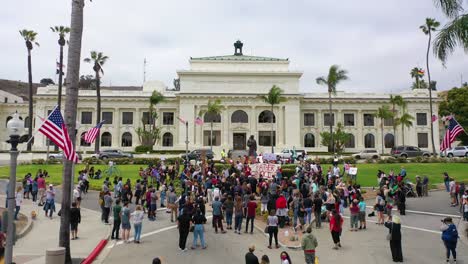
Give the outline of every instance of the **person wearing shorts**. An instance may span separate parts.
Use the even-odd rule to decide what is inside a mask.
[[[360,199],[360,202],[358,203],[359,209],[359,223],[360,221],[359,229],[366,229],[366,204],[362,196]]]

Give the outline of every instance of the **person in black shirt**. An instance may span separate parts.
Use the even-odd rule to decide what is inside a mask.
[[[74,202],[72,203],[72,207],[70,210],[70,224],[72,236],[72,240],[78,239],[77,235],[78,229],[78,225],[81,221],[81,217],[80,210],[77,206],[76,202]]]
[[[314,196],[313,205],[314,214],[316,221],[316,228],[321,228],[321,210],[323,202],[321,198],[319,196],[317,192]]]
[[[255,245],[251,245],[249,248],[249,252],[247,254],[246,252],[245,258],[246,264],[259,264],[259,262],[257,256],[255,256],[253,252],[255,251]]]
[[[191,219],[190,215],[187,214],[186,210],[183,210],[181,215],[178,217],[177,221],[179,232],[179,246],[180,250],[184,251],[188,250],[186,248],[186,243],[190,228],[191,223]]]
[[[201,246],[205,250],[206,246],[204,238],[204,229],[203,224],[205,224],[207,220],[203,214],[202,213],[200,209],[197,209],[192,219],[194,225],[194,229],[193,234],[194,234],[193,243],[191,249],[196,249],[198,237],[200,238]]]

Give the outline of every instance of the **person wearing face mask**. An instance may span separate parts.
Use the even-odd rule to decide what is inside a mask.
[[[281,260],[281,264],[292,264],[292,263],[291,259],[289,255],[286,251],[282,251],[284,252],[281,252],[280,256]]]

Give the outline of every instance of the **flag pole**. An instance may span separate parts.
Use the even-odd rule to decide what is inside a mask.
[[[188,149],[189,140],[188,139],[188,121],[186,121],[185,124],[186,134],[186,138],[185,142],[186,146],[186,168],[187,168],[189,164]]]

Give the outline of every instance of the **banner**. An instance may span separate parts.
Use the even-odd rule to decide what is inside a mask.
[[[251,172],[254,177],[259,178],[261,174],[264,178],[270,179],[275,177],[277,169],[281,166],[279,164],[263,163],[257,163],[255,164],[250,164]]]

